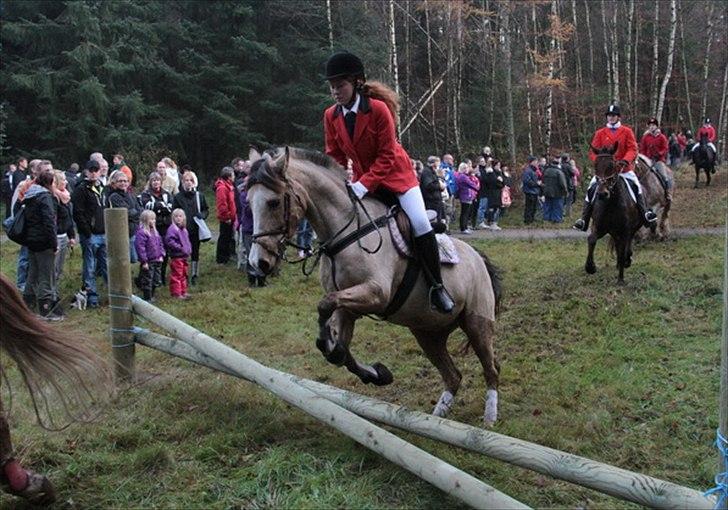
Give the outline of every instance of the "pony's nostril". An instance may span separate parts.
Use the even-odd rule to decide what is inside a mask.
[[[270,265],[267,261],[263,260],[259,260],[258,263],[258,267],[263,273],[268,274],[270,270]]]

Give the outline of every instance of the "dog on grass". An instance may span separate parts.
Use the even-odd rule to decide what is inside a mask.
[[[75,295],[73,301],[71,305],[72,308],[76,308],[80,310],[85,310],[87,307],[87,303],[88,299],[86,290],[80,289]]]

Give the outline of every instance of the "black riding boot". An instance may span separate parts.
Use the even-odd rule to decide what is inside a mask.
[[[646,208],[646,204],[643,193],[636,193],[636,205],[641,218],[645,227],[650,227],[652,223],[656,221],[657,217],[655,213],[650,209]]]
[[[593,208],[594,194],[596,187],[596,183],[587,190],[587,197],[584,204],[581,218],[577,220],[573,226],[574,229],[581,230],[586,232],[588,229],[591,216]]]
[[[454,302],[443,285],[441,276],[440,267],[439,250],[434,230],[429,232],[414,239],[415,248],[423,267],[425,276],[430,286],[429,299],[432,307],[443,313],[451,313],[454,307]]]

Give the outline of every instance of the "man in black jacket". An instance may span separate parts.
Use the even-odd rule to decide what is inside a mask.
[[[96,160],[91,160],[86,163],[84,173],[85,179],[79,182],[73,192],[72,199],[74,208],[73,216],[77,226],[83,256],[82,271],[83,288],[87,293],[87,307],[96,309],[100,303],[96,287],[96,276],[99,275],[108,280],[105,231],[103,210],[106,206],[107,198],[102,186],[98,181],[100,173],[100,165]]]
[[[442,198],[442,191],[445,187],[445,183],[439,179],[436,170],[439,166],[440,162],[436,156],[429,156],[427,160],[427,165],[423,167],[420,177],[420,187],[425,205],[426,210],[434,210],[437,214],[436,220],[439,224],[444,218],[444,206]]]

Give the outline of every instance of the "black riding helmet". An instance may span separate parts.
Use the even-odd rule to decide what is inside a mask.
[[[612,104],[611,103],[605,113],[605,115],[614,115],[621,116],[620,108],[618,105]]]
[[[326,80],[350,76],[365,79],[364,67],[362,61],[355,55],[346,51],[341,51],[331,55],[327,61],[325,68]]]

